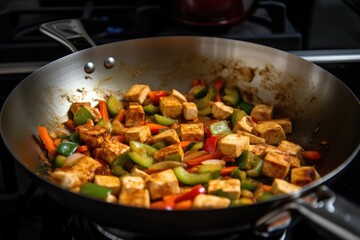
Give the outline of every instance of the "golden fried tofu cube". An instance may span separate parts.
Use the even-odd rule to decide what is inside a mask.
[[[220,190],[224,193],[224,196],[232,200],[238,199],[240,197],[241,191],[241,184],[239,179],[215,179],[209,181],[207,190],[209,194],[211,194],[215,193]]]
[[[297,185],[302,186],[303,186],[312,182],[320,178],[320,175],[319,174],[313,166],[302,166],[304,167],[293,168],[291,171],[290,178],[290,182]]]
[[[145,187],[145,182],[141,177],[137,176],[123,176],[120,178],[121,182],[122,190],[125,189],[144,189]]]
[[[184,157],[184,152],[180,144],[178,143],[176,143],[160,149],[154,155],[154,159],[157,161],[173,160],[174,161],[182,161]]]
[[[248,132],[239,130],[239,131],[235,132],[240,136],[248,136],[250,141],[250,144],[254,144],[265,143],[265,139],[257,136]]]
[[[291,155],[298,157],[301,157],[301,154],[303,150],[302,146],[299,145],[292,142],[286,140],[282,140],[278,146],[279,149],[290,154]]]
[[[276,194],[274,195],[289,194],[294,193],[300,191],[301,189],[301,187],[297,185],[287,182],[286,180],[275,178],[271,186],[271,193]]]
[[[183,107],[183,117],[187,120],[193,120],[197,118],[198,116],[198,110],[196,104],[193,102],[184,102],[182,103]]]
[[[146,189],[138,189],[134,188],[132,189],[125,189],[121,190],[119,197],[119,204],[135,207],[145,208],[149,208],[150,206],[150,195],[148,190]]]
[[[230,118],[234,110],[232,107],[226,105],[222,102],[214,102],[211,107],[211,112],[214,118],[222,120],[225,120]]]
[[[187,100],[185,96],[181,93],[175,89],[171,89],[169,95],[170,96],[172,96],[176,98],[182,103],[187,102]]]
[[[252,132],[252,128],[258,124],[249,116],[244,116],[240,119],[239,119],[233,127],[233,132],[242,131],[250,133]]]
[[[96,125],[94,126],[81,125],[76,128],[76,131],[79,135],[80,140],[86,143],[86,145],[90,146],[92,148],[96,148],[100,146],[105,141],[110,139],[111,135],[110,131],[108,128],[101,126]]]
[[[283,150],[278,147],[271,145],[267,145],[265,149],[265,153],[271,152],[276,153],[282,154],[289,155],[290,168],[300,167],[301,163],[301,162],[300,158],[297,157],[292,155],[288,152]]]
[[[276,145],[286,138],[286,137],[285,133],[280,125],[272,122],[263,122],[258,124],[252,128],[252,133],[257,136],[261,137],[265,139],[266,143],[274,145]]]
[[[142,178],[145,182],[145,183],[150,179],[150,175],[145,172],[141,170],[137,167],[133,167],[135,168],[132,168],[131,173],[132,176],[137,176]]]
[[[149,92],[150,92],[150,88],[148,85],[142,84],[135,84],[130,87],[130,89],[125,93],[124,98],[124,100],[128,102],[136,102],[140,104],[142,104],[145,100],[146,99]]]
[[[128,129],[125,133],[125,137],[127,142],[130,142],[131,140],[136,141],[145,142],[150,136],[151,138],[151,131],[149,126],[138,126],[136,127],[132,127]]]
[[[99,152],[99,157],[101,158],[109,164],[111,164],[115,159],[117,157],[123,153],[127,152],[130,148],[129,146],[120,142],[118,137],[117,136],[113,136],[108,140],[103,142],[101,146],[101,148]]]
[[[180,141],[179,137],[175,129],[169,129],[165,131],[163,131],[161,132],[152,137],[151,141],[155,143],[158,142],[164,142],[170,144],[179,143]]]
[[[176,176],[172,169],[167,169],[156,173],[150,174],[150,178],[148,182],[147,183],[147,187],[150,193],[150,196],[152,200],[160,199],[164,196],[169,195],[176,194],[180,193],[180,190],[178,181]]]
[[[261,121],[272,120],[273,116],[273,107],[272,105],[260,104],[256,104],[253,108],[250,114],[250,116],[258,121]]]
[[[119,177],[115,176],[107,175],[95,175],[94,179],[94,183],[101,186],[106,187],[112,190],[112,194],[116,196],[118,196],[120,190],[121,184]]]
[[[219,149],[223,155],[231,156],[232,157],[239,157],[243,151],[248,149],[249,148],[250,142],[249,137],[245,136],[239,136],[236,134],[229,134],[222,138],[218,143],[218,145]]]
[[[196,196],[193,202],[193,209],[215,209],[226,208],[230,206],[230,204],[231,200],[229,198],[216,196],[214,195],[200,194]]]
[[[111,134],[114,135],[121,135],[126,133],[124,132],[126,132],[128,128],[123,125],[125,124],[122,124],[119,120],[115,119],[111,122],[112,127]]]
[[[260,155],[262,156],[266,154],[265,149],[267,148],[268,144],[264,143],[260,143],[258,144],[250,144],[248,150],[256,155]]]
[[[88,156],[84,156],[79,159],[77,163],[72,166],[68,167],[56,168],[54,172],[51,175],[51,179],[55,182],[59,183],[63,187],[68,189],[75,190],[80,187],[84,183],[93,181],[95,174],[96,170],[102,166],[101,163]]]
[[[278,124],[279,124],[283,129],[285,133],[285,134],[289,134],[292,133],[292,123],[289,118],[286,118],[282,119],[273,119],[270,121]]]
[[[262,174],[273,178],[278,178],[283,179],[288,175],[290,168],[290,164],[289,159],[290,155],[286,154],[278,153],[274,152],[270,152],[265,155],[264,160],[263,168],[262,170]]]
[[[167,96],[165,97],[160,97],[159,106],[160,106],[160,110],[162,114],[163,115],[170,118],[176,118],[181,116],[182,115],[183,107],[182,103],[175,97],[173,96]]]
[[[204,141],[204,128],[203,123],[189,123],[187,124],[180,124],[180,135],[181,141]]]
[[[130,104],[127,111],[125,122],[125,126],[128,127],[139,126],[145,119],[145,113],[143,109],[142,105],[138,104],[134,104],[130,103]]]

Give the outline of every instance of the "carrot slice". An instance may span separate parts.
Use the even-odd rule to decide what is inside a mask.
[[[162,125],[154,123],[146,123],[147,126],[149,126],[152,134],[156,134],[159,133],[160,130],[165,129],[169,129],[169,127]]]
[[[120,109],[120,110],[116,116],[115,115],[114,121],[115,119],[117,120],[121,123],[124,122],[126,115],[126,110],[124,109]]]
[[[221,152],[215,152],[213,153],[205,154],[199,157],[191,159],[184,161],[187,165],[192,166],[197,165],[206,160],[213,159],[220,159],[221,155],[222,155]]]
[[[221,171],[221,176],[225,176],[230,175],[232,171],[236,168],[239,168],[239,166],[227,166],[229,167],[222,168]]]
[[[178,203],[175,204],[174,209],[177,210],[187,210],[192,208],[193,201],[191,200],[186,200],[182,201]]]
[[[56,149],[54,141],[50,136],[48,131],[46,127],[44,126],[38,126],[38,133],[40,138],[49,154],[54,156],[56,153]]]
[[[109,120],[109,115],[106,103],[106,101],[102,100],[100,100],[99,103],[99,110],[102,117],[105,121],[106,122],[110,121]]]

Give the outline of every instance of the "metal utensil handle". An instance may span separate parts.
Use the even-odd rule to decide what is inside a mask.
[[[329,188],[325,186],[321,186],[318,191],[317,194],[319,198],[327,198],[324,200],[320,200],[314,204],[310,204],[304,201],[297,201],[295,205],[294,203],[291,207],[297,210],[304,216],[330,232],[331,233],[341,238],[350,240],[351,239],[360,239],[360,229],[359,225],[360,221],[360,208],[351,202],[347,200],[339,195],[332,192]]]
[[[323,185],[316,191],[295,200],[287,204],[280,208],[270,212],[257,221],[255,231],[256,234],[264,237],[272,236],[288,228],[293,220],[293,215],[290,213],[297,213],[319,226],[340,239],[352,240],[356,240],[360,239],[360,229],[359,225],[360,221],[360,208],[351,202],[331,191],[327,186]]]
[[[40,26],[40,31],[46,35],[54,39],[69,48],[73,52],[75,52],[87,48],[92,47],[97,45],[94,42],[87,33],[83,27],[81,22],[77,19],[67,19],[63,20],[55,21],[45,23]]]

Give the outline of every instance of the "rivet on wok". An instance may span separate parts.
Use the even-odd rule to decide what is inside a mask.
[[[85,66],[84,69],[86,73],[90,73],[94,72],[95,68],[94,64],[92,62],[88,62]]]
[[[109,58],[105,59],[104,64],[105,67],[110,69],[111,68],[114,66],[116,61],[115,60],[113,57],[107,57]]]

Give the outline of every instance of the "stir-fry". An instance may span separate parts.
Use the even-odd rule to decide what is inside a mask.
[[[256,203],[268,200],[279,194],[291,194],[320,177],[315,168],[314,162],[322,157],[315,149],[304,149],[301,145],[287,140],[287,136],[292,133],[292,121],[287,118],[274,119],[274,106],[266,104],[253,104],[244,101],[238,88],[228,86],[223,79],[218,78],[209,85],[201,80],[194,80],[188,92],[182,93],[175,89],[167,90],[155,90],[144,84],[135,84],[130,87],[122,99],[112,96],[99,100],[97,106],[91,106],[91,102],[73,102],[69,110],[69,119],[56,130],[49,129],[45,126],[38,126],[38,133],[51,164],[50,179],[62,187],[77,193],[112,203],[136,207],[172,210],[225,208]]]

